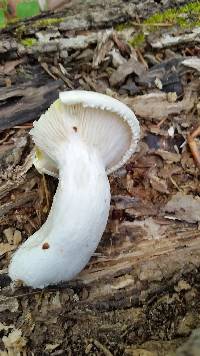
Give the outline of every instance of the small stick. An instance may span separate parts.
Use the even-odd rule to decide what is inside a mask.
[[[97,340],[94,340],[93,342],[96,347],[103,352],[105,356],[113,356],[113,354],[104,346],[106,345],[104,345]]]
[[[195,137],[196,139],[200,134],[200,126],[191,133],[193,134],[189,134],[187,138],[187,141],[191,151],[193,157],[198,167],[200,168],[200,155],[197,144],[195,141]]]

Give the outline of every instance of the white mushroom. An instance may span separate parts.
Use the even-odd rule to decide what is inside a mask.
[[[52,104],[45,114],[35,123],[31,133],[34,141],[40,152],[35,163],[41,172],[45,172],[55,175],[59,172],[59,183],[48,218],[42,227],[30,237],[26,241],[13,255],[9,268],[9,274],[12,280],[22,280],[25,284],[35,288],[42,288],[48,285],[69,280],[76,276],[85,266],[94,252],[105,229],[108,217],[110,204],[110,187],[106,172],[110,173],[122,166],[130,157],[135,150],[139,137],[139,124],[134,114],[128,107],[117,100],[102,94],[84,91],[69,91],[60,93],[60,98]]]

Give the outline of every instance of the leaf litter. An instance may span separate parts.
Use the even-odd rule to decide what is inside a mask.
[[[199,119],[199,74],[200,68],[199,59],[195,54],[200,50],[197,30],[187,31],[183,29],[171,34],[161,30],[149,35],[140,48],[133,48],[129,43],[130,37],[126,31],[106,30],[72,32],[57,30],[48,33],[48,41],[45,40],[46,33],[35,33],[39,43],[32,46],[26,51],[16,42],[14,47],[19,49],[19,59],[2,63],[0,69],[0,81],[5,84],[8,77],[11,83],[16,83],[33,70],[31,62],[36,57],[45,78],[61,79],[63,89],[74,89],[95,90],[116,97],[131,107],[140,121],[142,129],[142,136],[138,151],[123,168],[110,177],[112,192],[112,202],[110,218],[107,228],[93,261],[103,258],[110,258],[108,251],[104,249],[108,235],[117,238],[119,233],[123,234],[128,233],[133,239],[137,230],[137,240],[146,232],[147,239],[163,239],[170,223],[174,221],[171,229],[178,229],[196,233],[198,231],[200,204],[199,168],[196,163],[197,159],[196,155],[200,155],[198,137],[192,138],[196,143],[197,150],[191,151],[188,138],[200,124]],[[20,243],[41,226],[46,219],[57,184],[53,178],[40,176],[32,166],[31,160],[33,145],[28,135],[31,121],[17,123],[0,133],[0,138],[2,145],[0,153],[0,222],[1,226],[0,259],[1,276],[5,275],[12,252]],[[67,307],[69,300],[74,306],[76,293],[69,287],[64,293],[60,291],[34,292],[23,288],[11,293],[7,285],[1,297],[2,320],[0,324],[0,329],[3,334],[1,346],[1,355],[26,355],[26,350],[30,350],[26,340],[32,339],[35,349],[57,355],[71,346],[64,337],[72,324],[72,320],[64,321],[62,315],[63,307]],[[110,352],[105,346],[95,339],[90,339],[87,346],[88,354],[95,347],[106,355]],[[0,100],[6,102],[10,92],[7,88],[7,94],[0,93]],[[5,54],[11,48],[5,43],[0,46]],[[10,322],[7,310],[14,317],[14,324]],[[87,290],[82,297],[87,299]],[[47,343],[45,332],[49,332]],[[45,318],[51,326],[49,330]],[[17,80],[17,69],[20,75]]]

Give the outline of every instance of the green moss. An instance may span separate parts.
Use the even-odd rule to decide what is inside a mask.
[[[145,36],[144,33],[141,32],[137,34],[131,38],[128,42],[132,47],[140,47],[144,41],[145,40]]]
[[[128,28],[134,27],[133,26],[131,22],[129,22],[125,23],[118,24],[115,26],[115,30],[119,32],[120,32]]]
[[[39,19],[32,23],[30,23],[26,26],[27,25],[23,24],[20,26],[16,28],[15,33],[17,39],[21,41],[22,38],[26,35],[27,31],[27,27],[28,25],[28,31],[34,30],[35,31],[40,29],[41,28],[51,27],[51,26],[59,23],[61,22],[66,18],[45,18],[43,19]]]
[[[66,18],[60,17],[62,18],[47,18],[41,19],[36,21],[34,25],[36,27],[49,27],[49,26],[58,24],[64,20]]]
[[[20,20],[18,18],[14,17],[10,19],[9,18],[7,22],[8,24],[9,25],[15,24]]]
[[[15,35],[17,38],[17,39],[21,40],[21,39],[23,35],[26,31],[26,26],[23,24],[19,26],[15,29]]]
[[[188,27],[190,28],[196,26],[199,22],[200,24],[200,3],[198,0],[197,2],[193,2],[186,5],[182,6],[179,8],[169,9],[165,11],[162,13],[157,13],[153,15],[146,20],[144,21],[144,25],[147,25],[151,27],[151,25],[162,24],[171,25],[178,25],[181,27]]]
[[[34,38],[29,37],[28,39],[28,37],[26,38],[22,40],[21,39],[21,44],[28,47],[32,46],[36,44],[37,44],[37,40]]]
[[[200,1],[196,1],[180,7],[179,8],[169,9],[161,13],[156,13],[145,20],[140,24],[140,29],[138,33],[129,40],[129,44],[134,47],[139,47],[144,43],[146,35],[145,33],[148,33],[156,30],[162,27],[177,26],[191,29],[197,26],[200,26]],[[115,27],[117,31],[122,31],[127,28],[134,27],[134,24],[128,23],[124,24],[121,24]]]

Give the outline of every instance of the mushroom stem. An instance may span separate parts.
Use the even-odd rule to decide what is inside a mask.
[[[12,280],[22,280],[25,284],[35,288],[42,288],[50,284],[55,284],[59,282],[69,280],[76,276],[86,265],[97,246],[105,229],[108,217],[110,204],[110,188],[104,165],[97,150],[93,147],[87,146],[82,140],[77,132],[72,132],[67,142],[65,142],[60,146],[58,163],[59,169],[59,184],[53,202],[50,213],[44,225],[23,244],[15,253],[11,261],[9,268],[9,274]]]

